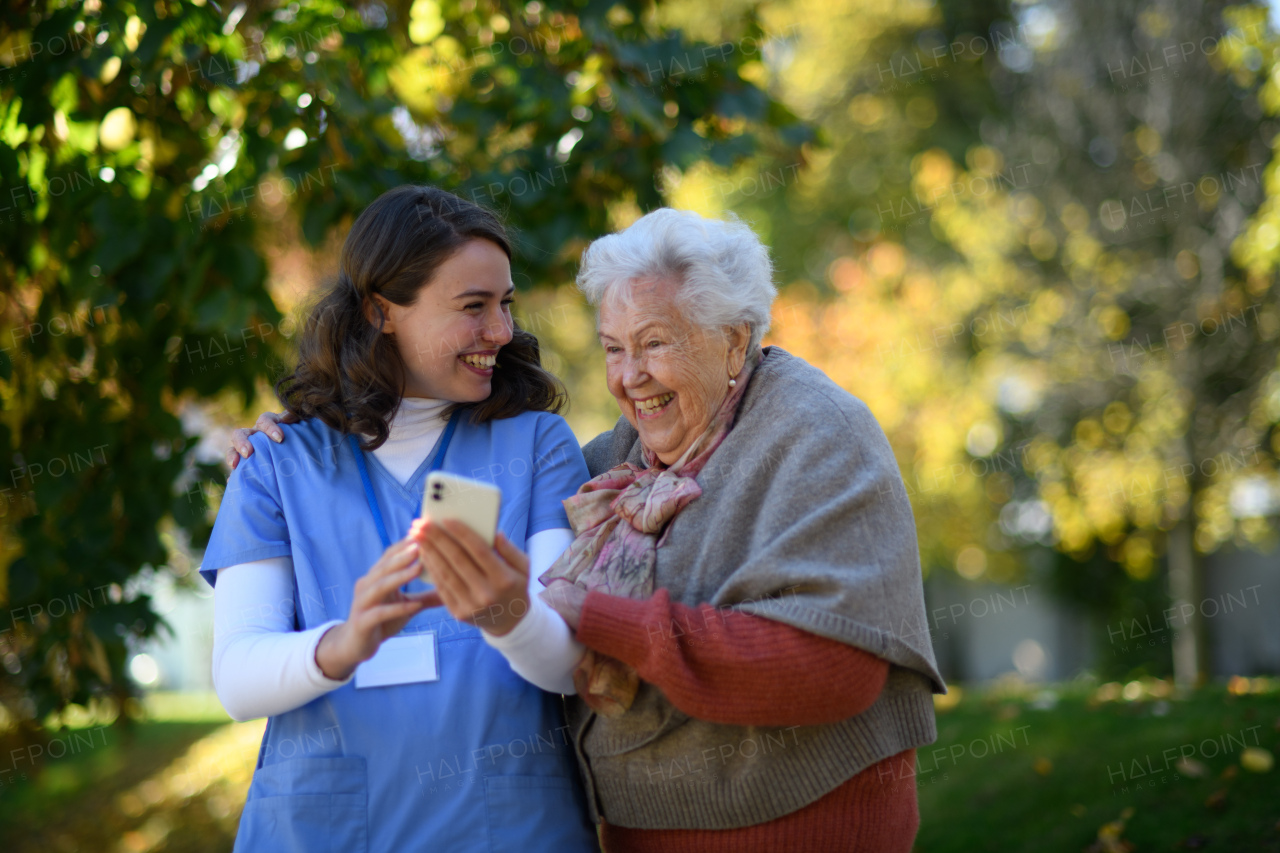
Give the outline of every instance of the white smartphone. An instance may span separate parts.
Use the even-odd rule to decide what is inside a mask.
[[[422,511],[422,516],[432,520],[459,519],[465,523],[492,547],[495,539],[501,502],[501,491],[495,485],[443,472],[437,471],[429,474],[426,481]]]

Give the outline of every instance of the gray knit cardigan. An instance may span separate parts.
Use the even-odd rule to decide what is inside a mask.
[[[594,818],[633,828],[730,829],[769,821],[810,804],[879,760],[937,739],[931,693],[944,691],[928,633],[913,514],[888,441],[866,406],[809,364],[776,347],[767,347],[746,391],[735,426],[697,478],[704,493],[677,514],[657,555],[655,585],[688,606],[708,603],[752,613],[863,649],[891,662],[889,678],[878,700],[865,712],[835,724],[779,728],[725,725],[692,718],[675,708],[656,687],[643,681],[631,710],[614,719],[598,716],[576,697],[569,697],[568,715]],[[643,466],[637,431],[621,418],[615,428],[591,441],[584,451],[592,476],[628,460]]]

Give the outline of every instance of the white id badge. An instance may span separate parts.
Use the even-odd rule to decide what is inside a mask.
[[[436,633],[432,631],[398,636],[385,640],[373,657],[357,666],[355,673],[355,685],[357,689],[379,687],[410,683],[439,681],[439,675]]]

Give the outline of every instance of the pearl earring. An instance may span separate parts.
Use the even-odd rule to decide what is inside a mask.
[[[736,384],[736,380],[731,378],[732,379],[729,379],[728,383],[730,387],[735,387],[737,383]]]

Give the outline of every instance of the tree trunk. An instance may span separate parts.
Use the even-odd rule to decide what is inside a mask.
[[[1172,647],[1175,684],[1180,691],[1187,691],[1199,685],[1203,676],[1202,657],[1202,641],[1203,625],[1198,604],[1201,597],[1199,563],[1194,552],[1191,519],[1184,519],[1170,533],[1168,539],[1168,556],[1169,588],[1172,610],[1169,621],[1171,627],[1176,627]]]

